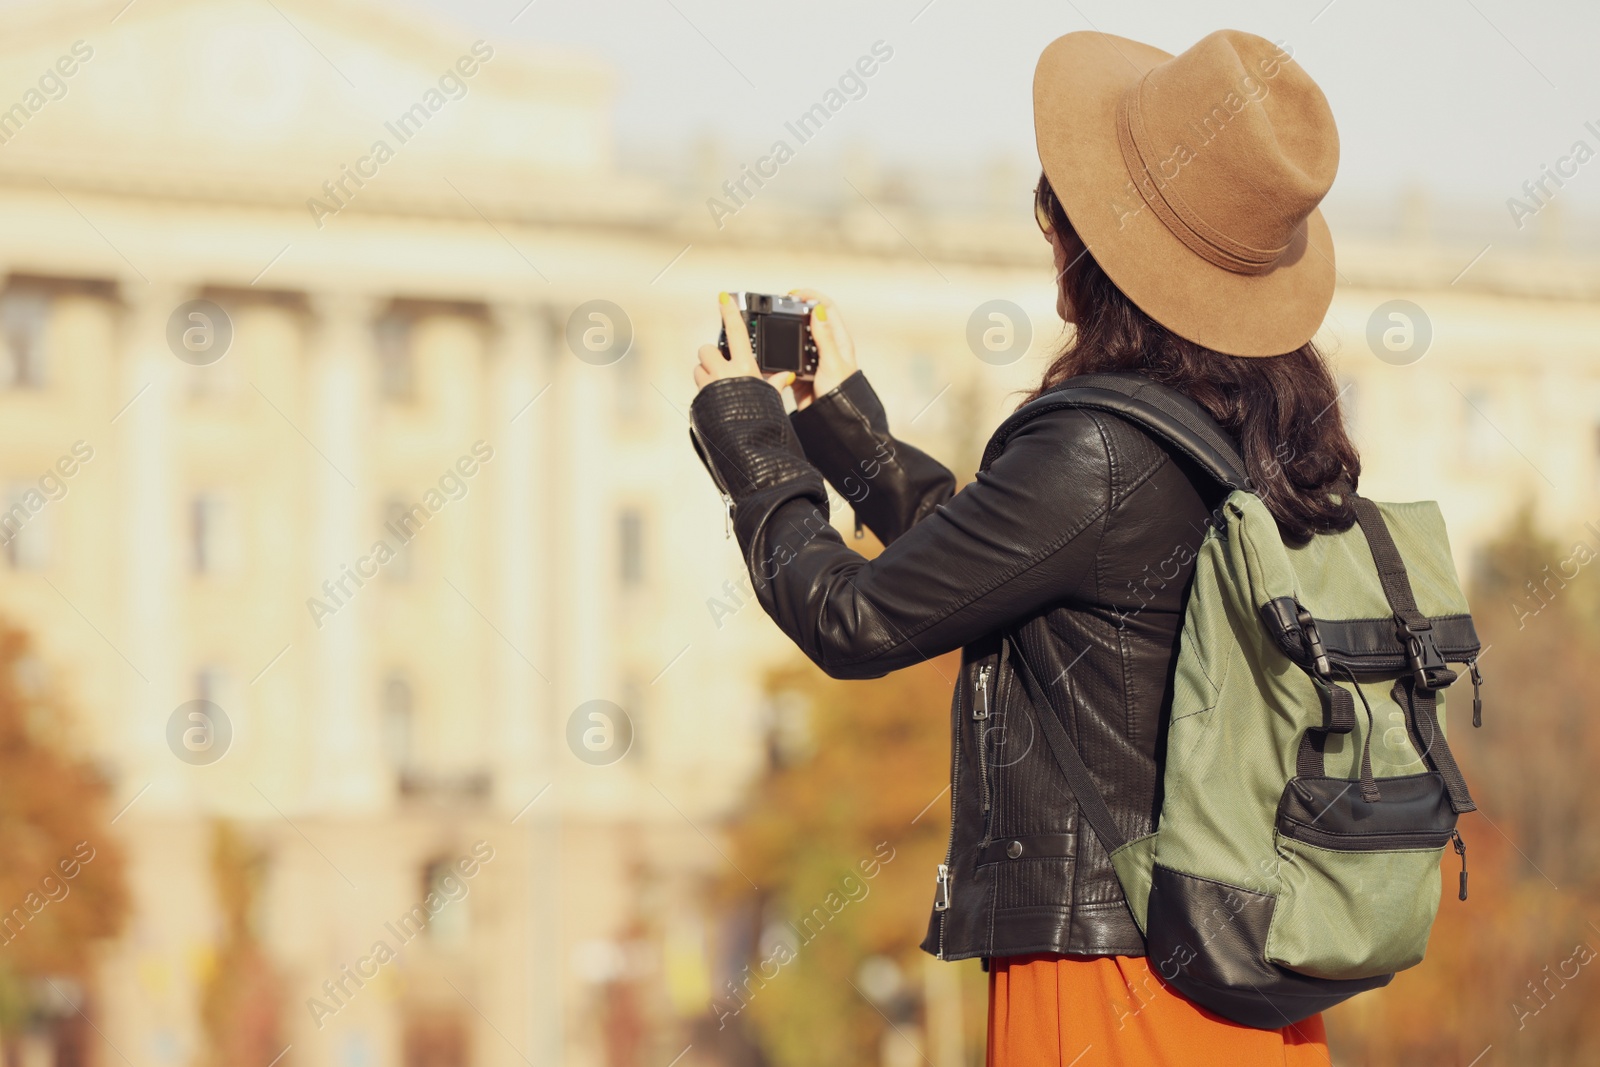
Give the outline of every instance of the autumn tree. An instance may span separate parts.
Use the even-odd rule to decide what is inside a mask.
[[[109,826],[109,785],[93,764],[69,751],[73,720],[48,682],[42,661],[32,653],[29,636],[15,627],[0,625],[0,857],[0,1029],[8,1065],[18,1060],[14,1039],[23,1028],[49,1015],[79,1018],[83,991],[92,991],[96,945],[120,933],[128,910],[122,851]]]
[[[772,715],[769,769],[754,785],[732,832],[732,858],[741,873],[731,875],[723,889],[756,920],[750,933],[749,969],[739,974],[734,987],[714,990],[714,1010],[723,1024],[748,1027],[769,1060],[781,1067],[880,1063],[880,1049],[887,1042],[910,1042],[926,1020],[922,995],[925,964],[918,945],[923,940],[938,863],[943,862],[948,826],[949,721],[951,687],[959,669],[955,653],[870,681],[837,682],[804,661],[769,676]],[[958,965],[967,991],[964,1059],[981,1053],[985,978],[974,961]],[[865,977],[899,970],[903,987],[885,1001]]]
[[[1524,512],[1484,551],[1471,576],[1469,598],[1482,645],[1483,728],[1471,727],[1471,685],[1465,674],[1447,693],[1448,735],[1480,810],[1459,821],[1469,852],[1469,900],[1456,900],[1457,857],[1446,850],[1443,900],[1425,961],[1382,991],[1363,995],[1329,1014],[1328,1027],[1339,1062],[1377,1067],[1464,1065],[1480,1061],[1561,1067],[1600,1063],[1600,1037],[1587,1018],[1600,1003],[1600,820],[1600,808],[1589,788],[1600,760],[1600,695],[1592,683],[1600,645],[1600,533],[1591,526],[1562,541],[1541,535]]]

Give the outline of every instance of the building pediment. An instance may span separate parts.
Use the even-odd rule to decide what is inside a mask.
[[[462,184],[488,174],[494,183],[534,190],[605,187],[613,173],[612,74],[600,63],[546,53],[365,0],[54,0],[6,13],[0,67],[0,182],[38,182],[170,196],[298,202],[324,194],[324,182],[349,191],[358,171],[375,190],[366,200],[394,204],[437,196],[445,178]]]

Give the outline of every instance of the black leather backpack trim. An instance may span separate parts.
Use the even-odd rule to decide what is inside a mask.
[[[1346,778],[1297,776],[1289,781],[1280,799],[1276,819],[1279,833],[1317,847],[1348,851],[1383,851],[1440,848],[1449,841],[1457,822],[1442,776],[1433,772],[1381,779],[1382,801],[1367,802]]]
[[[1314,619],[1314,624],[1330,662],[1348,667],[1359,676],[1381,676],[1402,674],[1408,667],[1406,647],[1400,636],[1393,615],[1380,618],[1341,620]],[[1292,597],[1279,597],[1261,606],[1260,614],[1267,631],[1281,651],[1302,668],[1312,669],[1312,655],[1297,617],[1299,606]],[[1431,617],[1437,646],[1447,661],[1468,663],[1479,655],[1481,645],[1470,614]]]
[[[1196,1003],[1235,1022],[1264,1030],[1289,1026],[1360,993],[1389,984],[1393,974],[1350,980],[1331,980],[1302,975],[1270,963],[1264,951],[1276,901],[1274,897],[1181,873],[1156,863],[1153,868],[1147,918],[1147,953],[1149,966],[1165,982]]]

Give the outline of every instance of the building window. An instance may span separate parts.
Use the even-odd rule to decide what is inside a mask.
[[[428,516],[426,509],[409,503],[400,497],[391,497],[384,503],[384,538],[394,553],[393,558],[383,565],[382,572],[389,580],[404,582],[412,577],[412,549],[410,543],[417,535]]]
[[[623,510],[619,517],[619,575],[621,583],[626,589],[643,585],[645,577],[644,554],[644,517],[638,509],[629,508]]]
[[[41,388],[44,384],[46,361],[46,332],[49,318],[50,300],[46,293],[27,289],[10,289],[0,295],[0,329],[4,342],[0,362],[0,384],[16,389]]]
[[[228,675],[224,669],[215,665],[206,665],[196,672],[195,679],[196,698],[222,706],[225,700],[228,683]]]
[[[203,758],[209,755],[213,760],[226,754],[229,745],[243,724],[231,678],[224,668],[214,664],[206,664],[196,671],[193,682],[195,698],[214,706],[221,714],[215,714],[209,709],[190,709],[181,736],[181,743],[190,753]]]
[[[233,510],[222,496],[215,493],[203,492],[192,497],[190,509],[191,566],[193,573],[203,575],[222,573],[233,568],[237,562],[238,546]]]
[[[410,685],[399,675],[391,675],[383,684],[381,715],[381,740],[384,753],[391,767],[399,772],[409,769],[412,765],[414,720],[412,691]]]
[[[379,317],[374,326],[378,368],[378,390],[383,398],[394,401],[411,401],[415,394],[415,373],[411,318],[391,311]]]
[[[441,858],[427,865],[423,873],[424,898],[435,894],[444,902],[437,912],[431,915],[427,929],[431,940],[441,945],[460,946],[466,943],[470,930],[470,915],[467,883],[451,859]]]
[[[1481,386],[1471,386],[1463,392],[1460,411],[1465,439],[1464,454],[1467,461],[1472,464],[1483,464],[1492,462],[1497,457],[1502,440],[1494,424],[1491,410],[1493,403],[1489,391]]]
[[[647,415],[647,400],[648,384],[644,372],[643,355],[635,348],[624,355],[617,365],[617,374],[615,378],[615,399],[617,416],[626,426],[638,430],[641,419]]]
[[[48,533],[48,516],[41,513],[48,501],[36,485],[16,486],[5,493],[3,501],[4,509],[0,514],[0,542],[7,562],[12,569],[26,571],[42,570],[48,561],[49,538]]]

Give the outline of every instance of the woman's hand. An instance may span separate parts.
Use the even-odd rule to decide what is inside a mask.
[[[745,376],[763,378],[780,391],[794,381],[794,373],[787,371],[776,372],[770,375],[763,376],[752,350],[747,327],[741,313],[728,293],[724,292],[719,295],[720,310],[728,343],[729,357],[724,357],[716,344],[702,345],[698,352],[698,362],[693,373],[697,388],[702,388],[710,382],[719,379]]]
[[[817,304],[811,318],[811,333],[820,358],[814,380],[793,382],[793,390],[797,409],[806,407],[817,397],[825,395],[839,385],[857,369],[853,341],[839,316],[833,300],[812,289],[795,289],[788,294]]]

